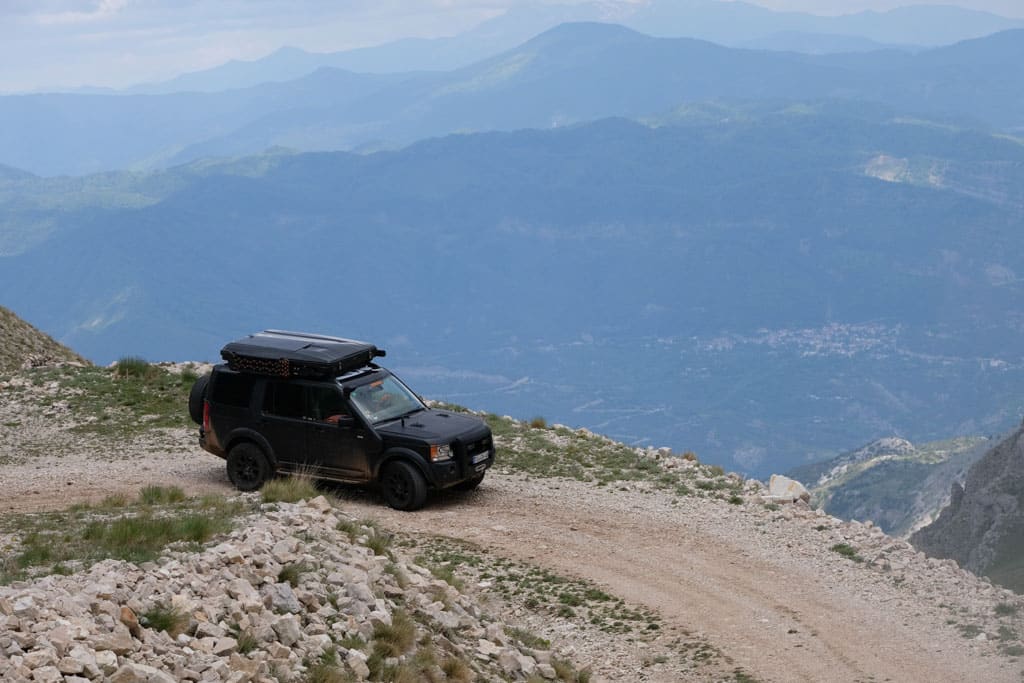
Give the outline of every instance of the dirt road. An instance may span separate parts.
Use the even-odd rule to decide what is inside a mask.
[[[604,491],[584,484],[492,476],[473,497],[450,497],[414,515],[391,511],[370,500],[349,500],[362,514],[390,526],[469,539],[501,553],[595,581],[628,601],[654,609],[668,622],[704,636],[743,669],[764,681],[1020,681],[1022,667],[1005,659],[985,655],[945,623],[943,612],[922,607],[907,613],[912,604],[893,587],[861,567],[806,539],[773,537],[758,526],[759,519],[726,504],[684,500],[676,506],[660,494]]]
[[[749,674],[764,681],[1020,681],[1021,663],[995,653],[992,644],[965,638],[949,622],[949,609],[915,599],[884,575],[835,554],[808,524],[789,524],[737,506],[640,490],[613,490],[571,481],[526,478],[492,472],[477,493],[441,496],[419,513],[401,513],[385,508],[373,493],[342,489],[343,508],[352,515],[379,520],[387,528],[466,539],[503,555],[597,582],[615,595],[658,612],[668,624],[701,636]],[[2,511],[28,511],[64,507],[76,501],[95,501],[114,492],[133,493],[146,484],[180,485],[191,493],[229,491],[222,462],[183,443],[180,449],[139,454],[137,459],[118,458],[98,467],[96,460],[81,452],[4,467]]]

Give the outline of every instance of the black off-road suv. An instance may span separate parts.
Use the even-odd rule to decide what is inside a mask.
[[[228,344],[220,351],[225,362],[197,380],[189,396],[190,417],[200,425],[199,442],[204,450],[226,459],[227,473],[234,486],[243,491],[255,490],[276,473],[303,472],[317,478],[349,483],[380,483],[386,502],[395,509],[413,510],[423,506],[429,489],[455,488],[468,491],[478,486],[495,458],[491,429],[478,417],[430,408],[394,374],[372,362],[386,353],[371,344],[335,337],[268,330]]]

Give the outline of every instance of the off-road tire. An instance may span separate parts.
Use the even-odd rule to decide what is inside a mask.
[[[427,495],[427,484],[422,474],[410,463],[403,461],[397,461],[388,465],[382,474],[380,482],[383,495],[387,504],[394,509],[405,511],[412,511],[420,508],[424,505]]]
[[[206,393],[210,378],[210,373],[207,373],[196,379],[190,391],[188,402],[188,408],[191,419],[197,424],[202,424],[203,420],[203,410]]]
[[[486,473],[484,472],[470,479],[466,480],[454,485],[452,488],[459,491],[471,491],[476,489],[483,480]]]
[[[232,447],[228,454],[226,466],[228,476],[232,484],[239,490],[247,492],[257,490],[274,474],[266,456],[258,446],[249,442],[243,442]]]

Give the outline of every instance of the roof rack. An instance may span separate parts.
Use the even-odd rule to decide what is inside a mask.
[[[336,377],[349,371],[370,365],[374,358],[386,356],[386,352],[369,343],[345,338],[306,333],[275,330],[266,330],[226,344],[221,351],[221,355],[231,369],[236,371],[284,377]]]

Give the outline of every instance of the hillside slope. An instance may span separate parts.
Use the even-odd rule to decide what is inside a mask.
[[[969,467],[980,458],[992,442],[987,437],[964,437],[938,442],[915,445],[903,439],[889,437],[877,440],[858,449],[821,463],[793,468],[788,475],[804,483],[811,492],[813,502],[832,515],[847,520],[871,521],[888,534],[903,538],[933,521],[950,501],[950,489],[954,482],[962,483]]]
[[[952,485],[951,502],[932,524],[920,530],[911,537],[911,543],[932,557],[955,559],[962,566],[1020,592],[1024,590],[1024,426],[1007,437],[984,455],[969,471],[963,485]]]
[[[842,521],[806,507],[762,503],[760,485],[664,450],[631,448],[583,431],[558,426],[538,427],[489,414],[499,454],[497,467],[474,493],[436,496],[416,515],[391,511],[371,492],[348,488],[332,489],[347,519],[364,519],[362,533],[395,538],[395,563],[406,563],[401,554],[417,554],[416,564],[433,566],[439,590],[456,581],[541,638],[549,640],[605,680],[690,681],[727,680],[852,680],[1016,681],[1024,671],[1017,655],[1024,650],[1024,600],[946,562],[923,559],[913,548],[870,525]],[[129,445],[116,429],[93,431],[107,440],[102,453],[75,441],[59,452],[45,447],[6,467],[5,505],[14,509],[60,509],[83,498],[94,500],[139,488],[140,483],[181,485],[191,494],[228,491],[222,461],[197,449],[190,429],[170,429],[185,438],[168,440],[168,431],[132,419],[137,428]],[[49,392],[109,373],[106,381],[118,384],[113,369],[29,370],[15,375],[20,407],[50,402]],[[30,620],[27,594],[42,602],[45,586],[72,591],[93,581],[59,578],[15,591],[12,602]],[[177,643],[146,640],[139,644],[123,641],[127,652],[110,665],[129,666],[131,652],[183,652]],[[231,556],[246,558],[227,545],[214,545],[206,557],[244,571]],[[72,404],[52,422],[91,424],[77,410],[94,410],[90,403]],[[146,577],[132,565],[103,567],[132,587]],[[313,556],[310,579],[345,586],[352,581],[323,571]],[[447,604],[438,593],[435,607],[416,598],[409,609],[443,612]],[[173,577],[194,559],[176,552],[167,572]],[[28,424],[16,436],[45,441],[47,434]],[[216,640],[206,642],[227,661],[233,643]],[[321,600],[297,590],[300,603],[320,606]],[[269,541],[263,546],[275,554],[294,552]],[[283,508],[265,513],[279,520],[292,513]],[[175,367],[153,370],[154,384]],[[289,651],[273,647],[274,659],[290,658]],[[359,649],[360,641],[344,640],[339,647]],[[255,632],[273,640],[275,631],[258,628]],[[0,413],[11,394],[0,391]],[[34,528],[24,516],[14,528]],[[250,537],[258,543],[265,537],[266,528]],[[158,411],[156,424],[173,418]],[[339,610],[350,605],[339,595]]]
[[[378,154],[276,154],[224,162],[201,162],[156,173],[0,182],[0,290],[26,317],[100,363],[126,356],[214,360],[225,340],[265,328],[304,329],[373,340],[402,355],[396,370],[427,394],[507,414],[586,426],[624,441],[692,449],[705,459],[761,478],[844,450],[866,439],[896,432],[921,443],[958,434],[992,434],[1008,429],[1024,407],[1024,361],[1014,353],[1020,335],[1016,323],[1024,282],[1024,236],[1018,228],[1024,197],[1024,146],[1004,137],[895,119],[890,112],[830,102],[804,106],[692,107],[675,112],[672,122],[647,126],[620,119],[545,131],[456,135]]]
[[[23,320],[6,308],[0,305],[0,371],[15,369],[27,364],[46,364],[62,361],[87,364],[88,361]]]

